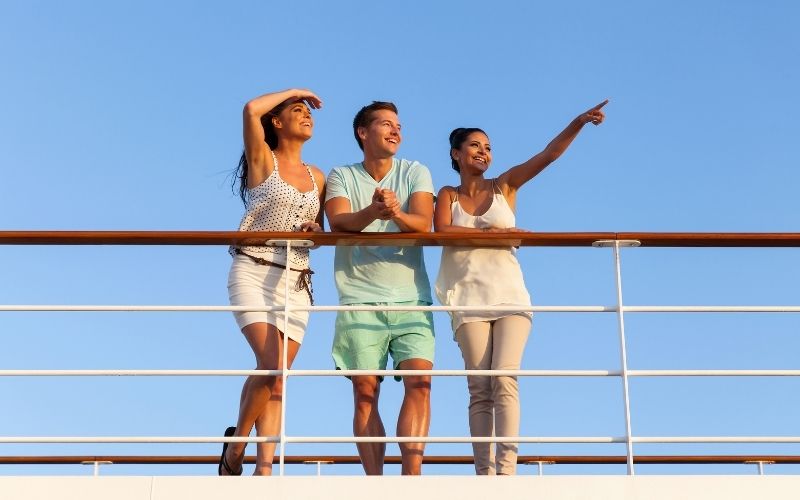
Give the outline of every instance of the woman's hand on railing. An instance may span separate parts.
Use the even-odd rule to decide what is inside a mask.
[[[301,223],[299,227],[299,232],[313,232],[320,233],[325,231],[320,224],[315,221],[306,221]],[[320,245],[316,244],[308,248],[313,249],[317,249]]]
[[[480,228],[482,232],[495,233],[530,233],[534,231],[514,227],[510,228],[501,228],[488,227],[484,228]]]

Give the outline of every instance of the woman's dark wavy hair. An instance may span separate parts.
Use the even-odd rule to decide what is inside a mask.
[[[278,143],[278,137],[272,122],[272,118],[276,117],[282,110],[295,101],[293,99],[289,99],[280,104],[261,117],[261,122],[265,137],[264,139],[267,144],[273,151],[277,149]],[[233,174],[232,189],[235,193],[238,182],[238,193],[244,204],[247,205],[248,193],[247,187],[248,173],[248,164],[245,152],[243,149],[238,165]]]
[[[481,128],[456,128],[451,132],[449,137],[450,151],[450,155],[452,167],[455,171],[460,173],[460,169],[457,163],[452,156],[452,150],[456,149],[456,150],[460,149],[462,145],[466,140],[469,135],[475,132],[480,132],[486,135],[486,134]]]

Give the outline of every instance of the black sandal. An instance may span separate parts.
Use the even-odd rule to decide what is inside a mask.
[[[223,477],[223,468],[227,475],[234,476],[241,476],[244,468],[240,465],[238,471],[234,471],[227,462],[226,455],[227,448],[230,443],[226,441],[223,445],[222,453],[220,457],[218,468],[218,475]],[[224,437],[233,437],[236,431],[236,427],[227,427],[224,433]]]

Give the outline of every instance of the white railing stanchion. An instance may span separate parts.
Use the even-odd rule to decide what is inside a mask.
[[[769,460],[755,460],[751,461],[746,461],[745,463],[749,464],[753,464],[757,465],[758,473],[758,475],[762,476],[765,475],[764,472],[764,465],[770,465],[775,464],[775,461]]]
[[[81,462],[81,465],[93,465],[93,476],[98,477],[100,474],[100,464],[108,465],[106,464],[111,464],[114,462],[108,461],[95,460],[93,461],[85,461]]]
[[[631,425],[629,386],[624,318],[621,272],[620,245],[631,246],[638,246],[638,242],[622,242],[616,239],[613,243],[613,252],[615,268],[615,275],[617,298],[617,313],[619,334],[620,352],[624,409],[625,421],[625,428],[627,455],[627,469],[628,475],[635,475],[633,456],[633,443]]]
[[[279,475],[284,476],[286,439],[286,408],[288,397],[287,371],[288,369],[288,345],[289,339],[288,335],[289,329],[290,299],[289,292],[290,268],[290,259],[291,241],[286,239],[286,260],[285,269],[284,298],[284,333],[282,347],[282,392],[280,430],[280,436]]]

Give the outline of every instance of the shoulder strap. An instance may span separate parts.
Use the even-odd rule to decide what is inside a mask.
[[[497,184],[497,178],[493,178],[492,181],[493,192],[501,195],[503,194],[498,185]]]
[[[273,150],[270,150],[270,152],[271,152],[274,164],[274,171],[277,171],[278,169],[278,161],[276,156]]]
[[[312,171],[311,170],[309,165],[304,162],[303,165],[305,166],[308,173],[311,178],[313,186],[316,191],[319,191],[319,189]]]

